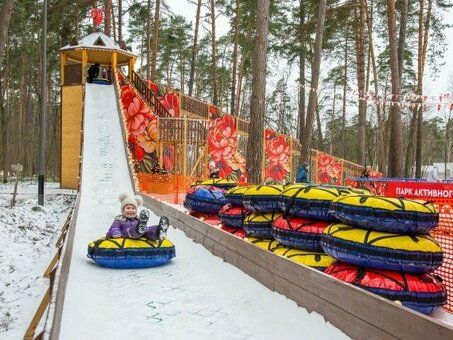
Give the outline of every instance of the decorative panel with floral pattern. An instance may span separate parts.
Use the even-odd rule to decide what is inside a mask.
[[[274,131],[270,129],[265,129],[265,182],[271,184],[285,184],[290,182],[290,155],[291,151],[290,144],[290,138],[280,133]]]

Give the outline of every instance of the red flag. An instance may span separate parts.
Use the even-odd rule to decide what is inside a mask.
[[[95,24],[95,25],[99,25],[102,23],[104,16],[104,14],[103,9],[93,8],[91,10],[91,16]]]

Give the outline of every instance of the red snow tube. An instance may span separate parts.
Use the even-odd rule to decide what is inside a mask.
[[[234,206],[230,204],[225,204],[220,210],[218,214],[220,220],[224,225],[238,229],[243,229],[243,222],[245,218],[249,213],[249,210],[248,210],[242,206]]]
[[[338,279],[352,284],[393,301],[398,300],[405,306],[425,314],[430,314],[432,313],[447,302],[447,295],[446,288],[442,283],[440,277],[427,274],[411,274],[360,267],[340,262],[336,262],[327,268],[325,273],[330,275]]]
[[[285,246],[305,250],[319,252],[323,252],[323,249],[320,244],[321,235],[324,230],[331,222],[316,220],[312,220],[299,217],[285,218],[283,216],[273,221],[272,230],[273,237]]]

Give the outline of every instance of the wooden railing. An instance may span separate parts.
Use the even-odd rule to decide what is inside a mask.
[[[142,80],[136,72],[132,70],[131,73],[131,83],[136,89],[139,93],[143,100],[144,100],[157,116],[162,117],[171,117],[171,115],[168,111],[162,104],[154,93],[150,89],[146,82]]]
[[[75,208],[69,213],[66,221],[62,228],[61,233],[56,243],[57,250],[55,254],[44,273],[42,276],[49,279],[49,286],[44,295],[24,335],[24,340],[37,340],[42,338],[45,330],[42,330],[39,334],[35,335],[36,330],[41,321],[46,310],[50,303],[54,286],[58,264],[63,252],[63,249],[66,243],[66,237],[70,229],[71,225],[73,225],[73,219]]]

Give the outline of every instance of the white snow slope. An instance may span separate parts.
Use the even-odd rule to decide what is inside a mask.
[[[171,229],[168,237],[175,243],[177,256],[170,264],[157,268],[126,270],[107,269],[97,266],[86,257],[88,243],[104,235],[120,208],[117,197],[120,192],[126,191],[132,193],[127,164],[113,86],[87,84],[85,98],[83,166],[80,209],[78,215],[70,270],[63,311],[60,338],[65,340],[94,339],[235,339],[345,339],[346,335],[327,322],[318,313],[309,313],[284,296],[271,291],[238,269],[214,256],[204,248],[188,238],[179,230]],[[157,222],[158,217],[152,214],[150,222]]]

